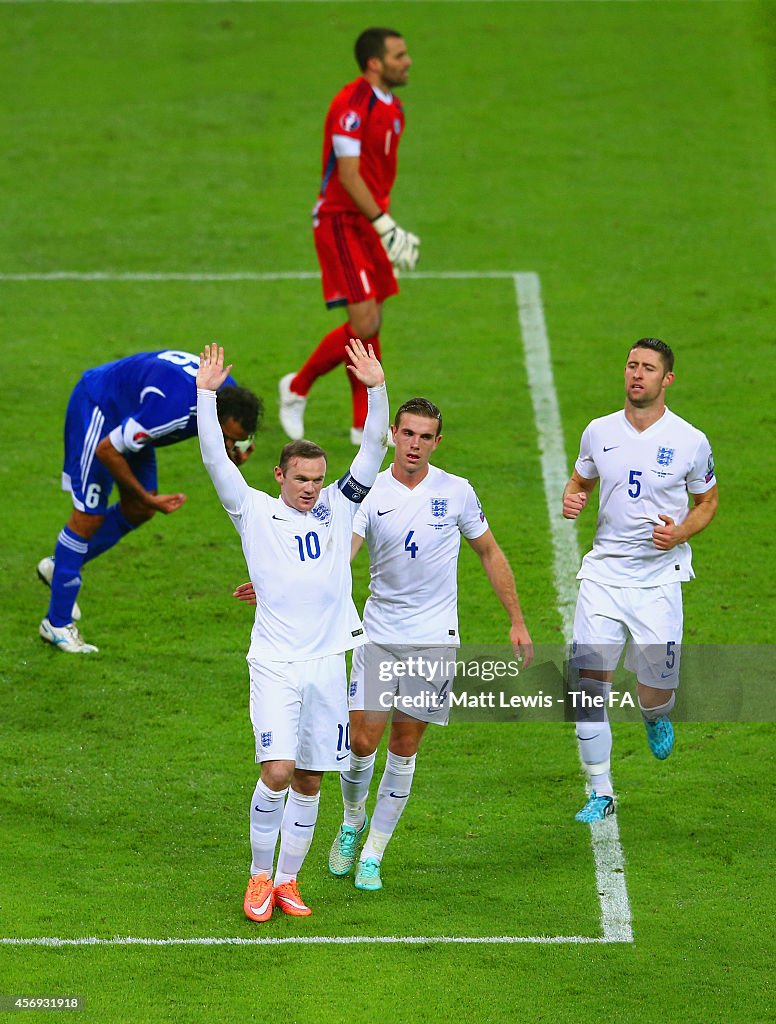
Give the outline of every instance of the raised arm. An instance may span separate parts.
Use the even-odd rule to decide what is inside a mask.
[[[217,415],[216,392],[231,371],[231,364],[224,369],[224,352],[222,347],[212,344],[200,354],[200,367],[196,377],[197,391],[197,414],[199,443],[204,465],[214,484],[218,496],[227,512],[235,514],[239,512],[249,491],[248,486],[237,467],[230,459],[225,449],[223,433]]]
[[[340,480],[340,487],[347,496],[359,503],[373,484],[380,469],[387,447],[389,420],[388,400],[383,369],[371,346],[366,347],[359,339],[351,339],[351,343],[345,347],[351,362],[347,369],[367,387],[368,409],[361,445],[351,465],[349,473]]]

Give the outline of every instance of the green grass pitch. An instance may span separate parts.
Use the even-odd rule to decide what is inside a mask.
[[[1,552],[0,939],[139,938],[601,936],[600,910],[589,830],[572,822],[583,792],[570,725],[460,723],[427,733],[410,804],[384,863],[385,891],[370,896],[328,876],[323,859],[339,818],[338,781],[329,776],[302,890],[316,910],[309,920],[274,919],[262,930],[241,916],[248,862],[247,805],[255,781],[244,660],[251,616],[228,595],[245,576],[238,542],[190,443],[160,452],[160,486],[189,494],[178,514],[154,521],[85,571],[83,634],[102,648],[95,659],[58,657],[36,637],[46,600],[33,566],[52,546],[69,508],[59,486],[63,413],[70,390],[84,368],[144,348],[224,343],[239,380],[266,396],[267,420],[245,475],[264,490],[283,439],[276,419],[276,383],[336,321],[323,307],[316,279],[172,281],[164,274],[315,272],[308,213],[316,194],[324,104],[355,72],[350,45],[366,24],[388,22],[405,33],[415,63],[405,97],[408,124],[392,212],[422,239],[422,272],[536,271],[540,277],[569,467],[586,421],[618,407],[625,350],[638,336],[660,335],[677,349],[677,376],[669,405],[708,433],[717,459],[722,504],[716,521],[694,544],[697,580],[684,589],[688,643],[766,645],[771,639],[776,561],[769,515],[773,473],[773,239],[776,235],[776,9],[768,2],[310,2],[295,3],[0,3],[0,85],[4,101],[0,326],[4,356],[0,480],[5,495]],[[677,752],[662,766],[650,758],[638,723],[615,727],[614,767],[634,943],[0,946],[0,995],[83,995],[86,1021],[421,1021],[756,1024],[772,1019],[773,724],[765,722],[679,724]],[[511,279],[406,277],[384,313],[383,348],[392,400],[425,393],[442,405],[447,427],[437,463],[471,478],[513,567],[533,639],[551,645],[562,640],[539,450]],[[348,464],[348,392],[338,372],[315,385],[307,430],[328,448],[333,472]],[[461,554],[461,626],[467,642],[503,643],[504,618],[471,551]],[[39,279],[60,271],[105,274],[107,279]],[[359,602],[366,594],[363,558],[353,569]],[[590,515],[578,525],[583,550],[595,526]]]

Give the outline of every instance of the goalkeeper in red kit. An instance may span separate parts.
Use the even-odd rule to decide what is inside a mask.
[[[402,34],[389,28],[370,28],[361,33],[355,44],[355,56],[362,74],[333,97],[324,128],[321,190],[313,212],[314,241],[321,269],[324,298],[327,308],[346,307],[347,320],[324,337],[298,372],[285,375],[279,382],[280,422],[287,435],[294,440],[304,437],[304,412],[308,393],[315,381],[338,365],[347,363],[345,348],[352,338],[359,338],[380,357],[379,333],[384,300],[399,291],[394,270],[414,269],[418,258],[420,239],[398,226],[389,214],[390,192],[396,176],[398,147],[404,132],[404,110],[393,90],[406,84],[411,61]],[[351,441],[360,444],[367,408],[366,388],[354,377],[347,374],[352,392],[353,412]]]

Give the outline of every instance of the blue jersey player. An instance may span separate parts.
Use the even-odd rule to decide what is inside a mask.
[[[115,545],[124,535],[151,519],[156,512],[173,513],[186,501],[185,493],[158,494],[155,448],[183,441],[197,434],[196,385],[199,357],[183,351],[166,350],[136,354],[86,371],[71,394],[67,409],[64,436],[65,448],[62,487],[72,494],[72,514],[57,538],[54,556],[42,559],[37,568],[40,579],[52,588],[49,609],[39,628],[42,640],[67,653],[93,653],[98,648],[84,642],[74,621],[81,617],[77,601],[83,565]],[[253,450],[253,437],[261,412],[261,401],[250,391],[237,385],[230,376],[218,392],[217,413],[228,455],[239,466]],[[108,504],[114,485],[118,488],[119,500]]]

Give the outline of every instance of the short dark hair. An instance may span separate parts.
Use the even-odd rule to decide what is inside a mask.
[[[417,397],[407,401],[400,406],[396,413],[394,420],[394,426],[398,429],[402,414],[406,413],[436,420],[437,424],[436,436],[440,435],[442,431],[442,414],[440,410],[434,403],[429,400],[424,398]]]
[[[263,405],[262,400],[247,388],[229,385],[221,388],[216,395],[218,420],[222,425],[228,418],[234,418],[248,434],[254,434],[259,426],[263,413]]]
[[[636,348],[645,348],[657,352],[661,357],[663,364],[664,372],[672,372],[674,364],[674,354],[671,348],[664,342],[657,338],[642,338],[635,342],[629,350],[629,352]]]
[[[402,33],[393,29],[382,27],[375,27],[364,30],[359,36],[354,46],[355,59],[361,71],[366,70],[369,59],[375,57],[382,59],[386,51],[386,39],[391,37],[402,38]]]
[[[289,442],[283,448],[280,454],[279,467],[285,475],[288,464],[293,458],[312,459],[323,458],[325,461],[327,457],[325,450],[313,442],[302,439]]]

